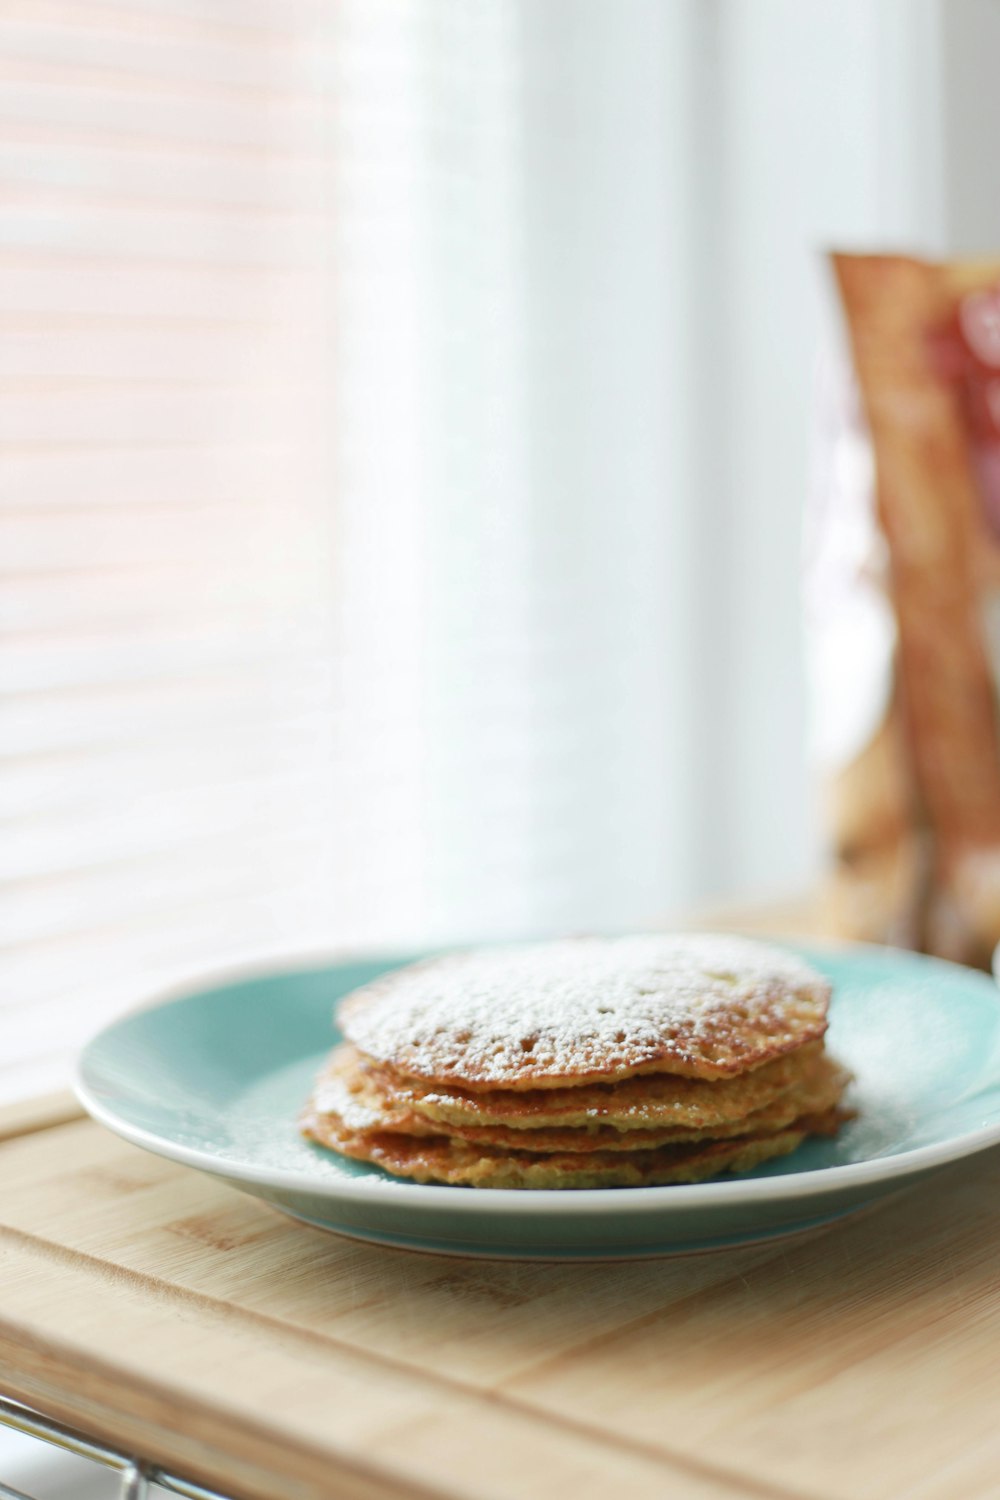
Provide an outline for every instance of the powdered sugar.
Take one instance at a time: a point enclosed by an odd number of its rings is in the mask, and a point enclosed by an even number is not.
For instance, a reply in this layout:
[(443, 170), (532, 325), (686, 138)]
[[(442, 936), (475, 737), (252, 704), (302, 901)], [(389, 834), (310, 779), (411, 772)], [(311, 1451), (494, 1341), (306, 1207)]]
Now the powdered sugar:
[(681, 934), (581, 939), (460, 953), (398, 970), (347, 997), (339, 1011), (344, 1032), (363, 1052), (414, 1076), (481, 1087), (544, 1086), (590, 1078), (614, 1078), (648, 1067), (709, 1077), (736, 1073), (823, 1034), (829, 990), (827, 982), (801, 960), (767, 945), (732, 936)]
[(311, 1099), (312, 1106), (318, 1114), (337, 1114), (349, 1130), (357, 1132), (369, 1131), (385, 1127), (384, 1112), (373, 1106), (367, 1097), (361, 1095), (349, 1088), (342, 1075), (328, 1073), (318, 1080)]

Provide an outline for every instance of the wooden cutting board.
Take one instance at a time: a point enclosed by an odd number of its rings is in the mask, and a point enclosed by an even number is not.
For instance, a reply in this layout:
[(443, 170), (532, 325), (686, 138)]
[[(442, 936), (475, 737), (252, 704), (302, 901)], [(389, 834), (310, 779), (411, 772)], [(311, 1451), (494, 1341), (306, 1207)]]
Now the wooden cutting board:
[(979, 1155), (873, 1213), (813, 1239), (703, 1257), (619, 1265), (470, 1263), (366, 1246), (297, 1224), (227, 1187), (130, 1147), (73, 1112), (65, 1099), (0, 1116), (0, 1362), (0, 1388), (56, 1417), (236, 1495), (271, 1500), (436, 1495), (484, 1500), (788, 1497), (815, 1500), (982, 1500), (1000, 1495), (1000, 1151)]

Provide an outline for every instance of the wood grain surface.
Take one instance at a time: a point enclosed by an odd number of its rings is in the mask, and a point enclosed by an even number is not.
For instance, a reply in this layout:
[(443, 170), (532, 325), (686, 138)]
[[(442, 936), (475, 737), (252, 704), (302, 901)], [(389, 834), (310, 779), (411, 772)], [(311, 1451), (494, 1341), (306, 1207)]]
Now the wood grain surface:
[(975, 1500), (1000, 1494), (1000, 1152), (975, 1157), (877, 1211), (810, 1240), (709, 1256), (621, 1265), (555, 1265), (465, 1262), (367, 1246), (300, 1225), (216, 1182), (132, 1148), (85, 1119), (9, 1137), (0, 1147), (0, 1386), (48, 1412), (243, 1497), (320, 1498), (443, 1495), (468, 1500), (617, 1495), (723, 1500), (754, 1496), (828, 1500)]
[(74, 1119), (82, 1117), (84, 1112), (74, 1095), (66, 1090), (17, 1101), (0, 1106), (0, 1141), (10, 1136), (23, 1135)]

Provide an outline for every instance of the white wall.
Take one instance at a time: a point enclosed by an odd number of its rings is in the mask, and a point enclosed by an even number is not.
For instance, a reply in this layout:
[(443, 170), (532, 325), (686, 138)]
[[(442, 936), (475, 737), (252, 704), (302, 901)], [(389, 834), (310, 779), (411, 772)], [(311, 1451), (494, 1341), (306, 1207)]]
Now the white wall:
[(1000, 90), (996, 84), (1000, 62), (1000, 8), (991, 0), (940, 0), (940, 59), (943, 148), (947, 171), (942, 174), (942, 194), (945, 246), (953, 253), (996, 255), (1000, 243), (1000, 173), (997, 168), (997, 141), (1000, 136)]

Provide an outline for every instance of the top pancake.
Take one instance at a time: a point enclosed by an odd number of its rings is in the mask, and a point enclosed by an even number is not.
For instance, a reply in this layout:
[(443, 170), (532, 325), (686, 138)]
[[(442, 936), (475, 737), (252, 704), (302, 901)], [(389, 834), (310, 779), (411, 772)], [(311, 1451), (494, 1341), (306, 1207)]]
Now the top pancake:
[(706, 1079), (726, 1078), (755, 1069), (824, 1035), (830, 985), (803, 961), (766, 945), (737, 937), (682, 934), (580, 939), (461, 953), (396, 970), (352, 993), (340, 1004), (339, 1017), (344, 1034), (366, 1055), (409, 1077), (472, 1090), (558, 1088), (659, 1072)]

